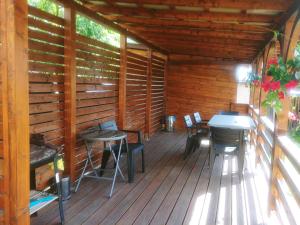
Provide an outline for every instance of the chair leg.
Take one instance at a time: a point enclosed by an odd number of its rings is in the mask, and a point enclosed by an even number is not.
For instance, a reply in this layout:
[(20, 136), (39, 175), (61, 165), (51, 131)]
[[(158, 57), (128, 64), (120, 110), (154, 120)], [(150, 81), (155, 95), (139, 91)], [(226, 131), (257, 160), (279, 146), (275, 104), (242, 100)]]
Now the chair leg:
[(187, 138), (185, 151), (184, 154), (184, 158), (185, 160), (191, 151), (192, 145), (193, 147), (193, 142), (192, 137), (188, 136)]
[(132, 151), (128, 151), (128, 182), (131, 183), (133, 182), (134, 178), (135, 164), (134, 159), (134, 155)]
[(104, 172), (103, 170), (105, 169), (108, 161), (111, 154), (110, 151), (104, 151), (103, 154), (101, 164), (101, 169), (99, 175), (102, 176)]
[(146, 172), (145, 171), (145, 164), (144, 153), (144, 149), (141, 150), (142, 158), (142, 173)]
[(243, 174), (244, 160), (245, 154), (244, 149), (239, 149), (238, 158), (238, 165), (239, 175), (242, 175)]
[(200, 137), (196, 135), (194, 136), (193, 137), (193, 147), (192, 148), (193, 152), (195, 152), (197, 148), (198, 149), (200, 146)]
[(209, 166), (210, 173), (211, 175), (212, 171), (214, 163), (215, 155), (213, 146), (210, 147), (209, 160)]

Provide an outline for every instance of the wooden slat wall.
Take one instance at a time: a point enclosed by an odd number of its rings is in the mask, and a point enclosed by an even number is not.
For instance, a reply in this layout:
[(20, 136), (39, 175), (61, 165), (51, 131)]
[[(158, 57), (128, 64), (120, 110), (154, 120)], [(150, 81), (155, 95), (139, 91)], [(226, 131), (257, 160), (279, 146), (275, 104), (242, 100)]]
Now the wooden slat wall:
[[(117, 120), (118, 110), (118, 81), (120, 69), (120, 49), (80, 35), (77, 35), (76, 47), (77, 83), (76, 87), (77, 93), (77, 133), (89, 127), (98, 125), (101, 122), (112, 120)], [(76, 171), (77, 175), (83, 168), (83, 162), (86, 158), (86, 151), (82, 142), (83, 141), (78, 140), (76, 152)], [(95, 159), (99, 160), (100, 158), (98, 154)], [(101, 149), (102, 145), (99, 146)]]
[[(29, 27), (29, 90), (30, 112), (30, 133), (43, 133), (47, 142), (60, 146), (64, 144), (64, 139), (65, 135), (64, 128), (64, 46), (64, 19), (55, 16), (29, 6), (29, 13), (28, 17)], [(42, 189), (47, 185), (49, 180), (54, 174), (47, 164), (43, 167), (36, 169), (36, 184), (38, 189)]]
[(199, 111), (203, 119), (210, 119), (212, 116), (220, 111), (230, 109), (230, 103), (236, 101), (236, 82), (234, 77), (235, 71), (235, 65), (174, 65), (170, 63), (167, 78), (167, 114), (175, 114), (177, 117), (176, 126), (180, 129), (184, 128), (183, 120), (183, 116), (187, 114), (191, 114), (194, 112)]
[(141, 130), (145, 132), (146, 108), (147, 82), (147, 69), (148, 65), (147, 62), (148, 58), (138, 54), (132, 53), (128, 51), (127, 54), (127, 62), (126, 85), (126, 128), (134, 130)]
[[(64, 78), (64, 19), (60, 18), (41, 11), (32, 7), (29, 7), (29, 79), (30, 109), (30, 133), (44, 133), (47, 141), (57, 145), (64, 144), (64, 85), (63, 87)], [(47, 19), (47, 22), (43, 19)]]
[(165, 73), (166, 63), (165, 59), (159, 57), (154, 55), (152, 55), (152, 70), (151, 91), (151, 115), (150, 134), (152, 134), (160, 130), (161, 126), (161, 120), (165, 113), (166, 104), (165, 103)]

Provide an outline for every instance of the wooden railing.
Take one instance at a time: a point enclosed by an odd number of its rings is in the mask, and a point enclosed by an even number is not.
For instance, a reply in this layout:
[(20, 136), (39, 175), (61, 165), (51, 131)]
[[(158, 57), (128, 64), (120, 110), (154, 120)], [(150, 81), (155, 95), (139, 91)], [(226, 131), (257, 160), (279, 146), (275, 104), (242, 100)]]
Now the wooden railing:
[(299, 220), (297, 216), (300, 214), (300, 161), (299, 159), (300, 147), (296, 144), (287, 136), (277, 136), (276, 133), (275, 124), (270, 121), (267, 117), (260, 115), (258, 110), (256, 110), (252, 107), (250, 107), (249, 112), (257, 126), (257, 130), (250, 133), (251, 140), (250, 141), (251, 145), (256, 149), (256, 164), (262, 168), (266, 181), (270, 184), (268, 188), (270, 194), (263, 199), (268, 202), (269, 213), (274, 212), (277, 217), (282, 224), (299, 224)]
[(287, 221), (291, 224), (299, 224), (300, 206), (300, 158), (299, 160), (300, 147), (296, 144), (287, 136), (276, 136), (276, 144), (273, 159), (271, 187), (270, 198), (270, 208), (276, 210), (281, 220), (282, 221)]

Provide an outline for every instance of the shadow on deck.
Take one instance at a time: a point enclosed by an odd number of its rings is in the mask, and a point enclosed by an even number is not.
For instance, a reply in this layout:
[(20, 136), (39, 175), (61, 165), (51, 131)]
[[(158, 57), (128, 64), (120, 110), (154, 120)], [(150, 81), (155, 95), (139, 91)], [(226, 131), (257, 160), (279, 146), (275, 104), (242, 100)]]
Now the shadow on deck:
[[(88, 178), (84, 179), (77, 193), (72, 195), (71, 199), (64, 204), (65, 210), (66, 224), (74, 225), (79, 224), (92, 225), (101, 224), (105, 225), (114, 224), (134, 224), (138, 225), (149, 224), (155, 225), (172, 224), (188, 224), (192, 225), (201, 224), (234, 224), (238, 225), (247, 224), (265, 224), (265, 204), (260, 204), (262, 198), (266, 198), (264, 184), (260, 184), (260, 179), (256, 176), (253, 167), (254, 157), (248, 150), (244, 175), (241, 181), (237, 171), (237, 160), (235, 156), (221, 155), (216, 158), (212, 175), (209, 175), (208, 162), (208, 148), (204, 145), (184, 161), (182, 155), (184, 150), (186, 137), (184, 133), (160, 133), (155, 136), (146, 145), (146, 174), (137, 172), (134, 184), (123, 183), (120, 179), (116, 184), (115, 190), (111, 200), (107, 197), (110, 187), (110, 182), (93, 180)], [(31, 224), (35, 225), (58, 224), (59, 220), (57, 204), (53, 204), (40, 211), (37, 217), (31, 218)], [(122, 162), (125, 164), (125, 158)]]

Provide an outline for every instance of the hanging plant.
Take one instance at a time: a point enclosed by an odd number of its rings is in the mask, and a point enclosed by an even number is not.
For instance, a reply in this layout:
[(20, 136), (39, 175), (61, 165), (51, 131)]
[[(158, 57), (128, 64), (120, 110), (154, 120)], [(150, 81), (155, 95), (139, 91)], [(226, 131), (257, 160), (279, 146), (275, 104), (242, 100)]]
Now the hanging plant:
[[(296, 54), (294, 58), (289, 60), (285, 63), (283, 59), (280, 56), (279, 58), (275, 57), (271, 58), (267, 63), (266, 71), (267, 71), (263, 81), (261, 85), (263, 90), (267, 93), (265, 98), (262, 104), (265, 107), (270, 107), (274, 108), (276, 112), (281, 111), (282, 109), (282, 101), (285, 97), (290, 89), (297, 87), (299, 82), (300, 76), (300, 55)], [(299, 49), (299, 46), (296, 47)]]
[(247, 84), (251, 86), (252, 87), (254, 86), (258, 87), (260, 85), (261, 81), (261, 77), (259, 76), (255, 73), (254, 72), (250, 72), (248, 75)]

